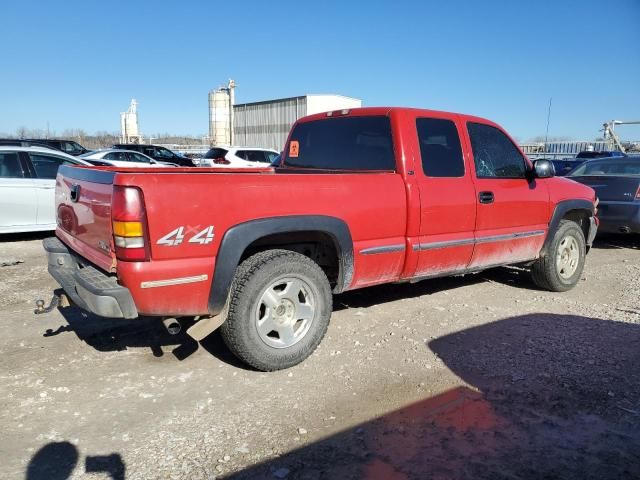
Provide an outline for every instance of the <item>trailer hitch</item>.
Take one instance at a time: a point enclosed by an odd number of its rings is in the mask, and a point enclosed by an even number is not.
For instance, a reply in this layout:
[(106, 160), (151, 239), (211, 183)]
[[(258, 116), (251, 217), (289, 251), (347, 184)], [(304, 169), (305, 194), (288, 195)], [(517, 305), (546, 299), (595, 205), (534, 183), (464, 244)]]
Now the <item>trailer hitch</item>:
[(43, 314), (48, 313), (55, 309), (59, 306), (65, 307), (70, 306), (70, 302), (68, 298), (65, 294), (56, 295), (54, 294), (48, 306), (46, 307), (44, 306), (45, 304), (44, 300), (40, 299), (36, 300), (36, 307), (34, 310), (34, 314)]

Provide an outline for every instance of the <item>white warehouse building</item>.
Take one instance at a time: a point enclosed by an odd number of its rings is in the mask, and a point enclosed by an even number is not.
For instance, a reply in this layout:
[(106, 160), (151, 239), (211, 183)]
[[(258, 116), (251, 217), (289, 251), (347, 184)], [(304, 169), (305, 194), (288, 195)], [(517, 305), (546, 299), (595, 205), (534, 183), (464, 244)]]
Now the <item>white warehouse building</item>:
[[(231, 117), (234, 125), (232, 137), (220, 131), (221, 123), (214, 123), (215, 119), (226, 116), (216, 114), (216, 108), (225, 108), (225, 102), (211, 102), (214, 98), (210, 93), (210, 138), (212, 143), (220, 145), (225, 144), (270, 148), (280, 151), (283, 147), (290, 129), (294, 122), (303, 116), (335, 110), (358, 108), (362, 106), (362, 100), (335, 94), (311, 94), (302, 96), (233, 105), (233, 113)], [(232, 89), (225, 89), (232, 98)]]

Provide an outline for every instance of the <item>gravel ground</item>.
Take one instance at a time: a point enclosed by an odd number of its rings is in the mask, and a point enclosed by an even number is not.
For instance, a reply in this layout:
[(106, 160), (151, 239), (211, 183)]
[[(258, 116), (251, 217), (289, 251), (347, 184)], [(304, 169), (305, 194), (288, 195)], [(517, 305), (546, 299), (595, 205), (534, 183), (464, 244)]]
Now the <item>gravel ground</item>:
[(137, 479), (170, 478), (407, 479), (640, 478), (640, 239), (627, 237), (602, 239), (590, 253), (583, 280), (573, 291), (560, 294), (535, 290), (526, 273), (516, 269), (497, 269), (472, 276), (370, 288), (335, 296), (335, 311), (327, 336), (315, 354), (299, 366), (270, 374), (248, 370), (234, 360), (215, 333), (199, 345), (182, 335), (171, 337), (153, 320), (118, 321), (86, 316), (72, 307), (36, 317), (32, 312), (35, 298), (49, 299), (56, 283), (48, 276), (39, 236), (12, 236), (0, 241), (0, 310), (5, 329), (0, 344), (0, 477), (36, 479), (90, 478)]

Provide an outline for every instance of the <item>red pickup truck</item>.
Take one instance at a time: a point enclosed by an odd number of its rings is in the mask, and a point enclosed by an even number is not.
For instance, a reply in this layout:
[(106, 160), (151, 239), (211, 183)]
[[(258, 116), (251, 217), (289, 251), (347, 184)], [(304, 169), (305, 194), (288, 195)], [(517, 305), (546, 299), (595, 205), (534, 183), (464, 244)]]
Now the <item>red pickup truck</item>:
[(170, 319), (193, 317), (197, 320), (188, 333), (201, 339), (220, 325), (224, 341), (238, 357), (258, 370), (274, 370), (294, 366), (312, 353), (326, 333), (332, 309), (332, 294), (373, 285), (471, 273), (496, 266), (517, 264), (530, 267), (537, 286), (560, 292), (574, 287), (582, 274), (585, 256), (597, 230), (595, 193), (591, 188), (556, 176), (549, 161), (530, 162), (506, 133), (495, 123), (474, 116), (408, 108), (365, 108), (324, 113), (303, 118), (294, 125), (278, 164), (271, 167), (237, 170), (218, 168), (127, 169), (114, 167), (61, 167), (57, 176), (56, 203), (58, 218), (57, 235), (44, 241), (51, 273), (78, 306), (101, 316), (133, 319), (141, 315)]

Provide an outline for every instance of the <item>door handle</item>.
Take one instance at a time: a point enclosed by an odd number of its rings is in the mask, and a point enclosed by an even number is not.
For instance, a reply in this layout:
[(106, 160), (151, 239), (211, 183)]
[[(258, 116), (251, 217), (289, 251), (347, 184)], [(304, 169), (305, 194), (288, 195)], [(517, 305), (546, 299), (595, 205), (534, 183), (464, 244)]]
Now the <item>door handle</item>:
[(482, 204), (489, 204), (494, 202), (494, 193), (490, 191), (484, 191), (479, 193), (479, 202)]

